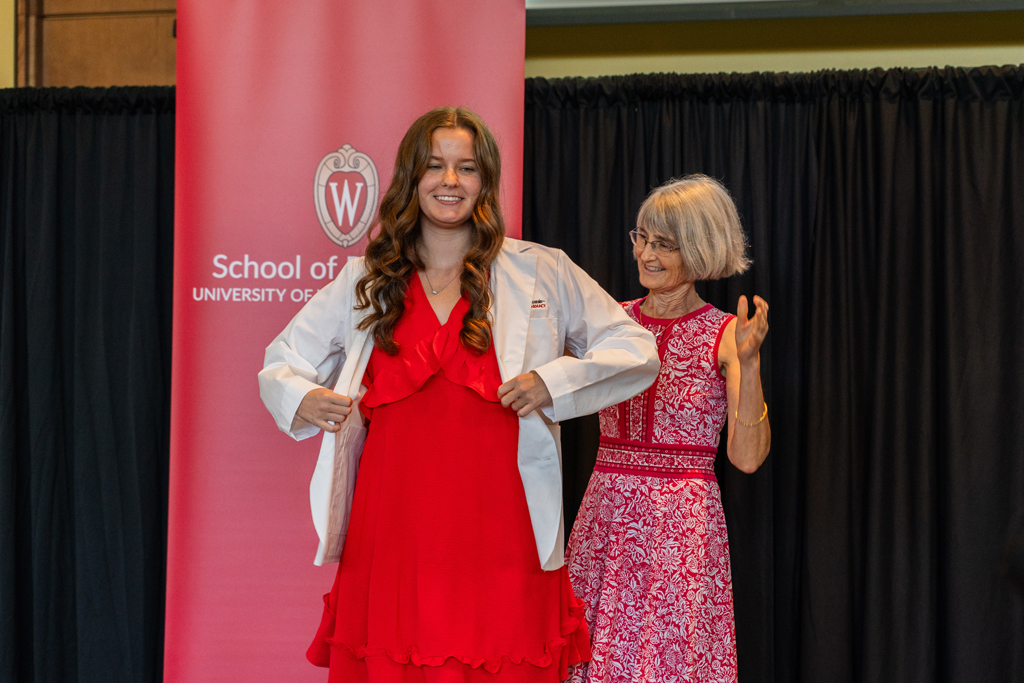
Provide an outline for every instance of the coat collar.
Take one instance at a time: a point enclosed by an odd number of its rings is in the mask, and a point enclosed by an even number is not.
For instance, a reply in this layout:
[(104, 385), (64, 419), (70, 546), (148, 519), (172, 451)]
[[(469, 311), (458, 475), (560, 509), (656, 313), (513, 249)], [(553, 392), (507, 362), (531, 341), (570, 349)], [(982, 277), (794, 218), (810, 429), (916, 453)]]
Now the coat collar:
[(517, 240), (506, 238), (500, 251), (491, 267), (491, 277), (494, 300), (492, 311), (493, 323), (492, 334), (503, 382), (522, 373), (532, 300), (536, 284), (538, 257), (531, 244)]

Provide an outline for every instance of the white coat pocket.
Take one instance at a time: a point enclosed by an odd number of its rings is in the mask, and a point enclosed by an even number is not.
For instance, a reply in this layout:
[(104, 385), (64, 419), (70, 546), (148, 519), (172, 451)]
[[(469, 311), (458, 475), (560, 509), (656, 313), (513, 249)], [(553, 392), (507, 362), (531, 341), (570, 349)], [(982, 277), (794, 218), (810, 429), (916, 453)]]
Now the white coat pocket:
[(557, 358), (562, 354), (559, 341), (559, 319), (552, 317), (538, 317), (529, 319), (529, 329), (527, 341), (527, 356), (523, 367), (528, 370), (535, 368)]

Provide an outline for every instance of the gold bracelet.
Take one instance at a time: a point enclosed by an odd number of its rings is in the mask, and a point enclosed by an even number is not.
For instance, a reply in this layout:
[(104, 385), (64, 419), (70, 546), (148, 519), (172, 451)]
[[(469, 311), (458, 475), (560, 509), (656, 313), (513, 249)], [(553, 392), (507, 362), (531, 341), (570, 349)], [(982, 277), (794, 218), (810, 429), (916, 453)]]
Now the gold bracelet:
[(743, 426), (748, 427), (752, 427), (756, 426), (762, 422), (766, 418), (768, 409), (766, 403), (764, 403), (764, 409), (762, 414), (758, 420), (754, 422), (747, 423), (739, 419), (738, 414), (738, 408), (736, 409), (735, 414), (735, 418), (738, 423)]

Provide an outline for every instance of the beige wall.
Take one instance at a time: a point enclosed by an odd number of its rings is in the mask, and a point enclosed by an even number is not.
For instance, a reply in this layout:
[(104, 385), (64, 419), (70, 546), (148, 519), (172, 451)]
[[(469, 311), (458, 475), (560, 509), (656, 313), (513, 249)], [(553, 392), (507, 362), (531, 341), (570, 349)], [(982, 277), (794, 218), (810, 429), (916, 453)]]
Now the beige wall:
[[(614, 75), (633, 73), (675, 72), (684, 73), (774, 71), (809, 71), (833, 69), (1024, 64), (1024, 12), (721, 21), (527, 28), (526, 75), (550, 77)], [(0, 88), (18, 84), (95, 86), (175, 83), (175, 42), (172, 32), (177, 0), (0, 0)], [(18, 29), (21, 33), (20, 60), (15, 58)], [(24, 44), (35, 45), (35, 63), (29, 66), (32, 56)], [(16, 7), (22, 14), (15, 23)]]
[(45, 86), (171, 85), (175, 83), (176, 40), (173, 34), (176, 15), (176, 0), (17, 0), (19, 37), (17, 75), (18, 84)]
[(16, 46), (15, 42), (16, 30), (15, 14), (16, 10), (16, 0), (0, 0), (0, 88), (6, 88), (15, 86), (15, 54)]
[(1024, 64), (1024, 12), (987, 13), (722, 21), (527, 28), (526, 75), (549, 77), (615, 75), (664, 72), (689, 73), (775, 71), (801, 72), (834, 69)]

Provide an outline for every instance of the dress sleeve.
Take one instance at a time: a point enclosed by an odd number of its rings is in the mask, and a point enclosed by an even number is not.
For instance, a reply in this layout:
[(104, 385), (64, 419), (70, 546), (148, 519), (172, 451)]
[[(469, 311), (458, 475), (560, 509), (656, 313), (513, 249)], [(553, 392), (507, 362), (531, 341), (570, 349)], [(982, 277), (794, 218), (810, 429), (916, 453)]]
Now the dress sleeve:
[(321, 430), (313, 425), (305, 425), (293, 431), (291, 425), (298, 407), (305, 395), (311, 390), (321, 387), (333, 388), (345, 359), (345, 341), (349, 334), (353, 318), (352, 312), (354, 285), (362, 273), (362, 259), (355, 259), (346, 265), (336, 279), (317, 292), (296, 315), (266, 349), (264, 367), (258, 374), (261, 398), (280, 429), (298, 441), (316, 434)]
[(609, 296), (593, 279), (560, 251), (558, 257), (558, 291), (561, 307), (561, 324), (565, 330), (565, 346), (575, 357), (563, 356), (535, 369), (545, 383), (554, 403), (542, 410), (549, 419), (556, 422), (592, 413), (636, 395), (651, 385), (656, 378), (660, 367), (655, 339), (652, 334), (630, 318), (621, 305)]

